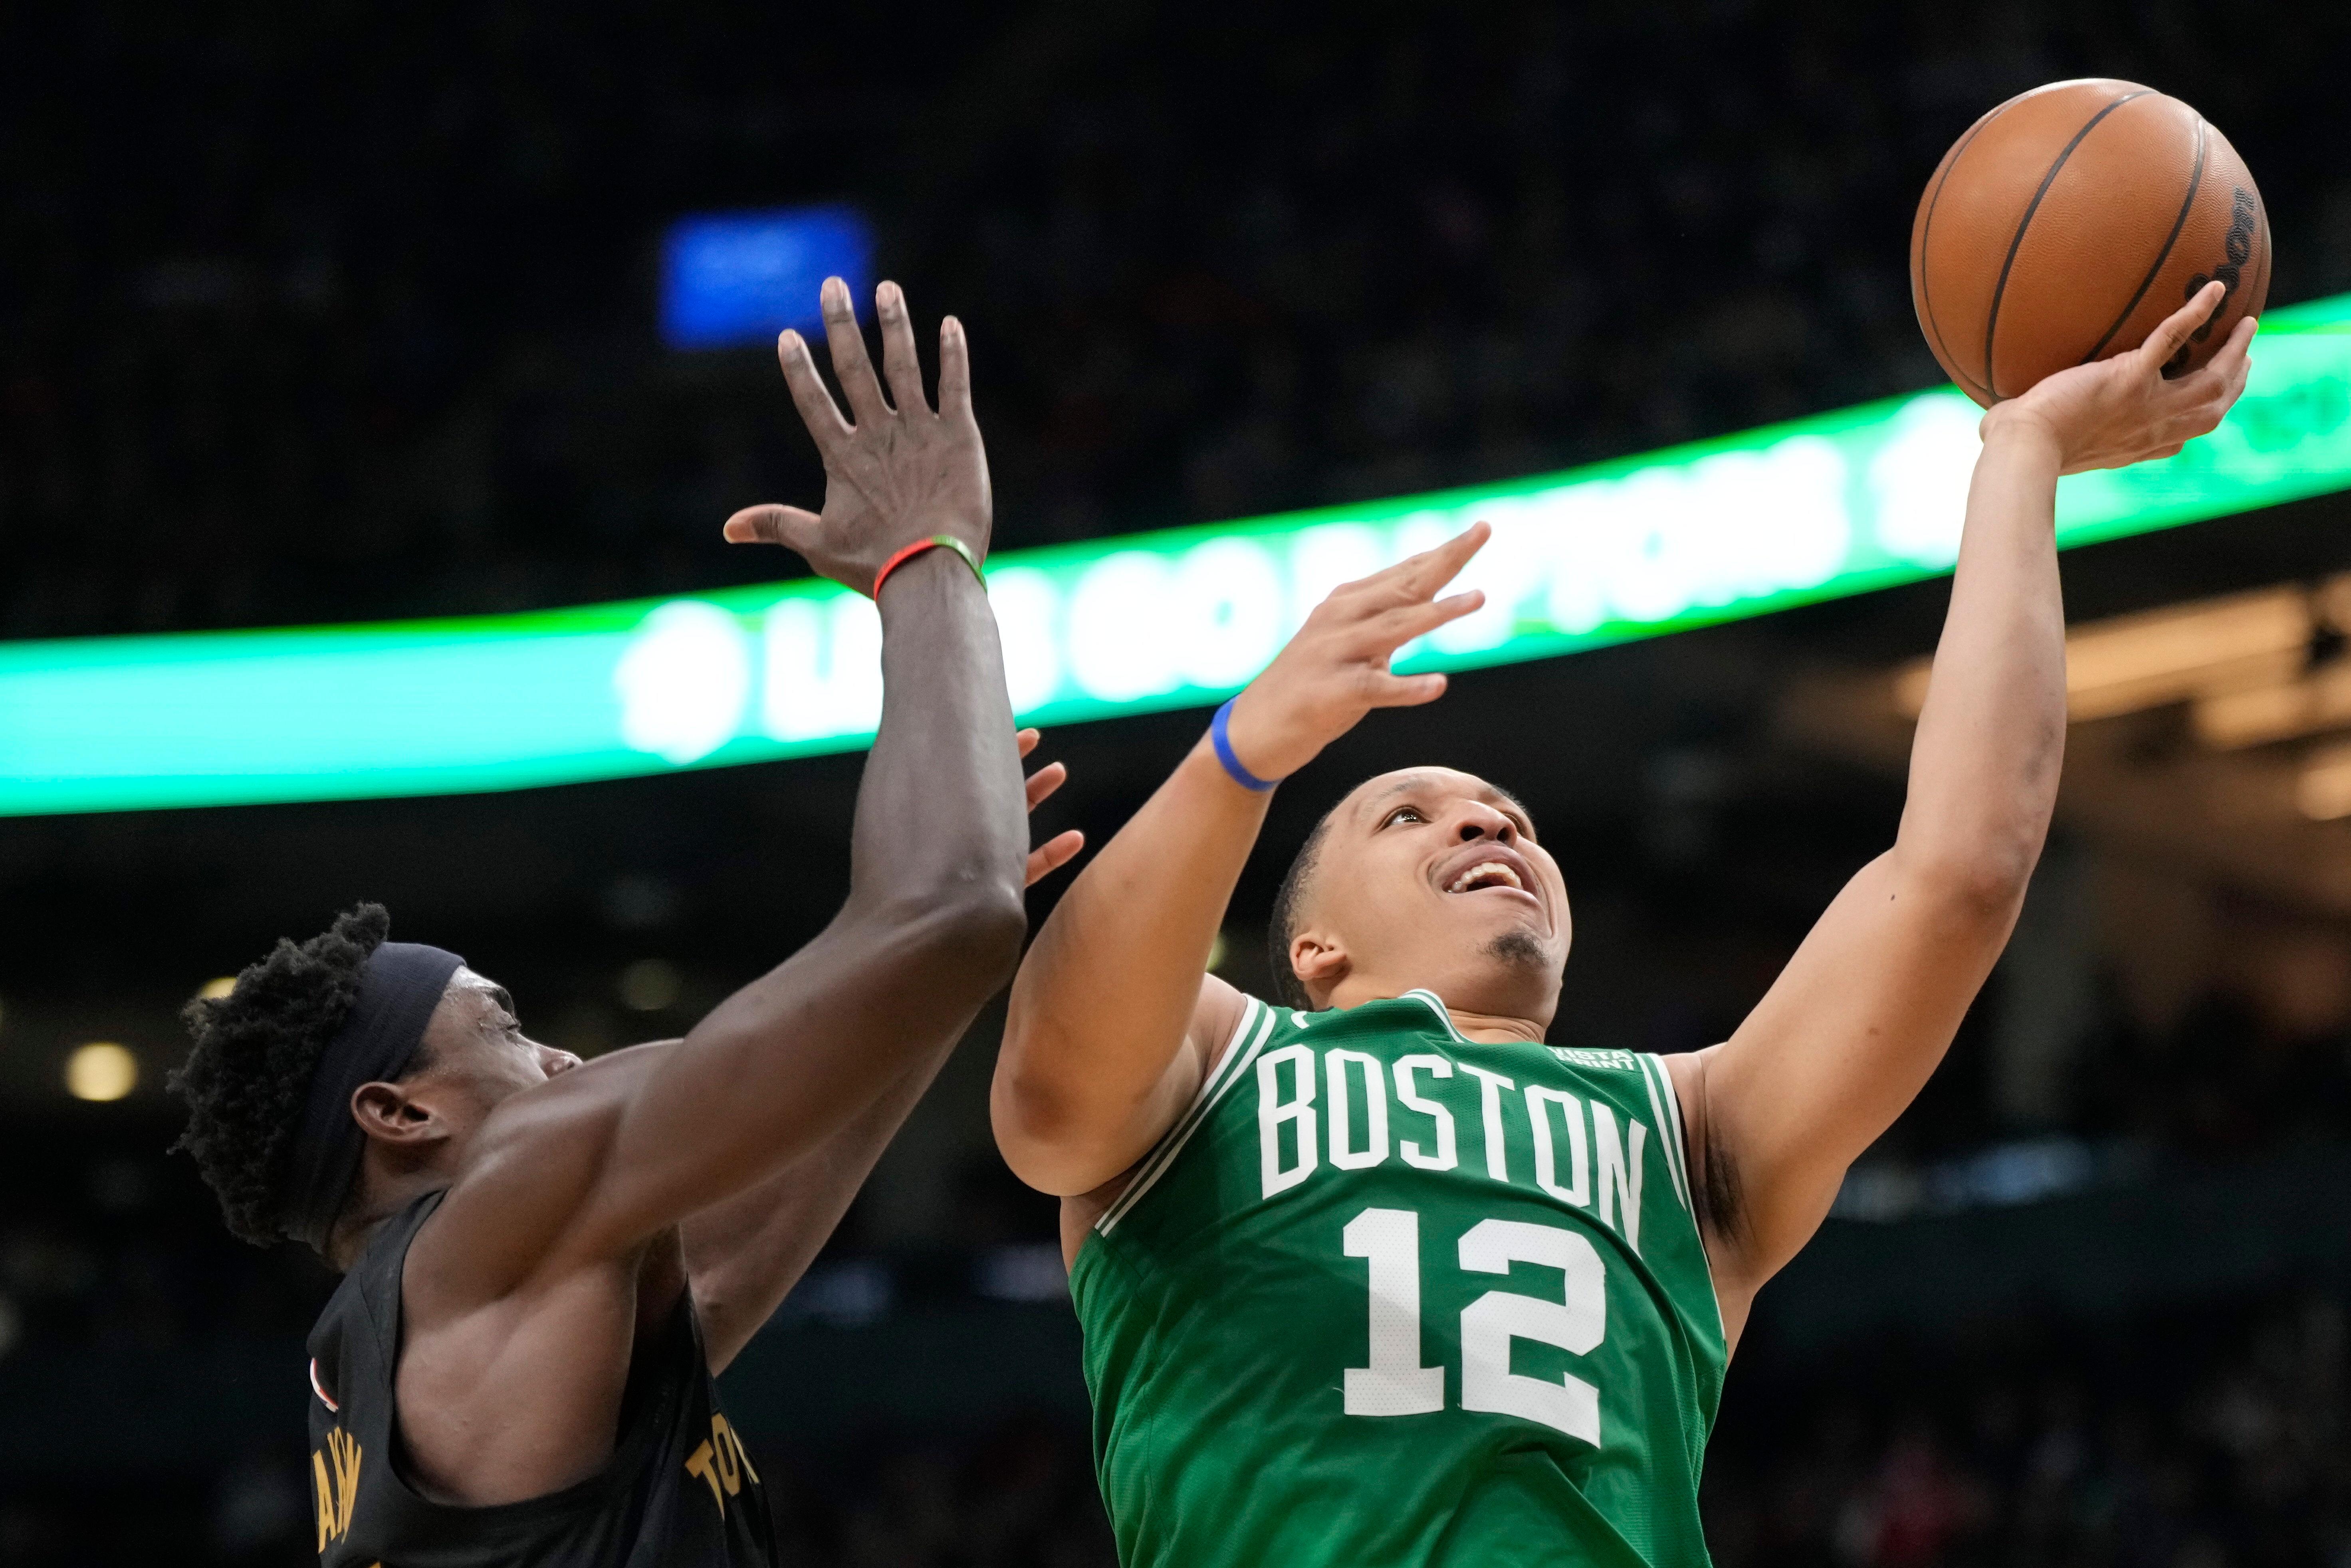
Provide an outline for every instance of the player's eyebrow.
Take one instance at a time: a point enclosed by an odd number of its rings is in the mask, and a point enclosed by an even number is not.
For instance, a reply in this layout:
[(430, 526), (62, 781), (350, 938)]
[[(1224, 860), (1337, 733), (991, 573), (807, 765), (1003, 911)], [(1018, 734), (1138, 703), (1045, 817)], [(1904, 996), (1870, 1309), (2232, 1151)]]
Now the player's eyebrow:
[(1367, 804), (1374, 806), (1395, 796), (1427, 787), (1431, 776), (1421, 774), (1411, 774), (1390, 786), (1378, 796), (1371, 798)]
[[(1531, 815), (1522, 802), (1514, 794), (1499, 786), (1482, 780), (1478, 780), (1478, 791), (1490, 800), (1504, 804), (1524, 815)], [(1371, 800), (1374, 805), (1396, 795), (1428, 787), (1432, 776), (1422, 774), (1413, 774), (1400, 779)]]
[(1482, 786), (1486, 794), (1491, 800), (1497, 801), (1515, 811), (1531, 824), (1532, 815), (1530, 810), (1511, 792), (1497, 785), (1486, 784)]
[[(1396, 796), (1432, 787), (1435, 775), (1414, 773), (1397, 780), (1375, 796), (1367, 798), (1364, 805), (1366, 811), (1374, 814), (1382, 804)], [(1499, 804), (1516, 813), (1523, 821), (1530, 834), (1533, 832), (1532, 812), (1514, 794), (1499, 786), (1479, 779), (1477, 792), (1489, 803)]]
[(495, 1002), (509, 1018), (517, 1016), (513, 998), (507, 988), (499, 985), (493, 984), (490, 988), (490, 993)]

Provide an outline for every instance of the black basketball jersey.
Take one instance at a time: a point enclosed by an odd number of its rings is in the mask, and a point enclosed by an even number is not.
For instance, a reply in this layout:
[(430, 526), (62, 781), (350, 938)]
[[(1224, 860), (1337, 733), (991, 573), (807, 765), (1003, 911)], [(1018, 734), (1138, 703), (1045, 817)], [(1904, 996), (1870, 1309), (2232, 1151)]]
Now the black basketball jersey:
[(639, 1347), (626, 1384), (614, 1453), (601, 1472), (559, 1491), (513, 1503), (473, 1508), (435, 1503), (419, 1495), (402, 1474), (393, 1431), (393, 1377), (402, 1328), (401, 1280), (410, 1242), (440, 1200), (429, 1194), (382, 1226), (338, 1289), (311, 1333), (310, 1468), (321, 1568), (735, 1568), (774, 1563), (770, 1526), (758, 1475), (718, 1403), (689, 1292), (659, 1334)]

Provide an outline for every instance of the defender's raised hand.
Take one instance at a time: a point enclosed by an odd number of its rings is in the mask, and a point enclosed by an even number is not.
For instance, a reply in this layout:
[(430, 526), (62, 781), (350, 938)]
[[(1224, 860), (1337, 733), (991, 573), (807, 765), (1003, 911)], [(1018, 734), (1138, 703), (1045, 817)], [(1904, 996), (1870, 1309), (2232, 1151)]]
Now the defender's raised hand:
[(1447, 542), (1361, 580), (1340, 586), (1319, 605), (1264, 672), (1239, 695), (1231, 713), (1228, 737), (1239, 761), (1259, 778), (1276, 779), (1296, 770), (1377, 707), (1421, 705), (1435, 700), (1447, 687), (1444, 674), (1395, 675), (1388, 661), (1402, 644), (1481, 607), (1485, 599), (1479, 591), (1436, 598), (1489, 538), (1490, 528), (1481, 521)]
[(2190, 374), (2168, 380), (2163, 370), (2224, 301), (2226, 289), (2218, 280), (2209, 284), (2153, 331), (2138, 350), (2052, 374), (2018, 397), (1997, 405), (1984, 418), (1986, 436), (2001, 422), (2029, 422), (2043, 428), (2057, 444), (2062, 474), (2116, 467), (2177, 454), (2188, 441), (2212, 431), (2243, 391), (2250, 368), (2248, 350), (2257, 326), (2251, 317), (2239, 320), (2228, 341), (2203, 368)]
[[(1084, 847), (1084, 836), (1079, 830), (1068, 830), (1029, 851), (1025, 868), (1025, 883), (1031, 886), (1070, 861)], [(1028, 809), (1031, 812), (1064, 783), (1069, 774), (1065, 765), (1056, 760), (1044, 765), (1027, 776), (1025, 789)], [(1019, 754), (1024, 760), (1036, 749), (1041, 732), (1032, 727), (1020, 729), (1016, 737)]]
[(855, 319), (847, 285), (835, 277), (823, 285), (821, 303), (833, 365), (855, 423), (845, 421), (821, 380), (804, 338), (788, 329), (778, 339), (778, 358), (793, 400), (822, 457), (828, 484), (821, 515), (778, 503), (746, 507), (728, 518), (723, 530), (728, 541), (778, 544), (802, 554), (819, 573), (869, 595), (877, 571), (897, 550), (944, 533), (967, 547), (975, 561), (986, 558), (993, 512), (982, 439), (972, 412), (967, 345), (959, 321), (949, 316), (940, 325), (939, 405), (935, 412), (925, 396), (910, 314), (899, 286), (883, 281), (874, 294), (891, 402), (885, 402)]

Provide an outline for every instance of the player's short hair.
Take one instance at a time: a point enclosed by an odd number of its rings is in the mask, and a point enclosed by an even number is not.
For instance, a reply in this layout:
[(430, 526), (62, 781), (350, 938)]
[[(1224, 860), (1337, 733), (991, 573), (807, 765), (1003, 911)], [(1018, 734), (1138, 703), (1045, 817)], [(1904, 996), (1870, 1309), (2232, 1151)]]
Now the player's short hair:
[(172, 1148), (187, 1150), (219, 1200), (229, 1229), (246, 1241), (266, 1247), (282, 1238), (288, 1157), (319, 1058), (359, 998), (363, 966), (389, 934), (389, 916), (382, 904), (361, 904), (338, 916), (329, 930), (298, 945), (282, 937), (266, 958), (243, 970), (226, 997), (192, 1000), (182, 1014), (194, 1043), (185, 1061), (168, 1079), (168, 1086), (187, 1103), (189, 1123)]
[(1268, 934), (1270, 967), (1277, 1001), (1294, 1009), (1310, 1009), (1315, 1005), (1294, 969), (1289, 950), (1295, 936), (1305, 890), (1315, 871), (1320, 853), (1338, 808), (1336, 804), (1320, 819), (1305, 839), (1278, 888), (1270, 917)]

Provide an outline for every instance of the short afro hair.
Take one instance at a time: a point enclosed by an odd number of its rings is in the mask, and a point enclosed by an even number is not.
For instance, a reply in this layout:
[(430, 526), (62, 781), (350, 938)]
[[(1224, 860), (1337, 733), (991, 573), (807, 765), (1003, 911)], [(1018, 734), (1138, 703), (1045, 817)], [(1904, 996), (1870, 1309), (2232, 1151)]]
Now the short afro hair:
[(1270, 916), (1268, 933), (1269, 960), (1276, 1001), (1297, 1009), (1313, 1009), (1314, 1003), (1294, 970), (1290, 952), (1297, 930), (1301, 905), (1337, 809), (1335, 805), (1320, 819), (1306, 838), (1279, 886)]
[(281, 1238), (286, 1166), (319, 1058), (359, 998), (363, 965), (388, 936), (389, 915), (381, 904), (361, 904), (339, 916), (328, 931), (298, 945), (282, 937), (266, 958), (243, 970), (226, 997), (191, 1000), (182, 1016), (195, 1042), (184, 1063), (168, 1077), (169, 1087), (188, 1103), (188, 1124), (172, 1148), (187, 1150), (219, 1199), (229, 1230), (254, 1245), (269, 1246)]

